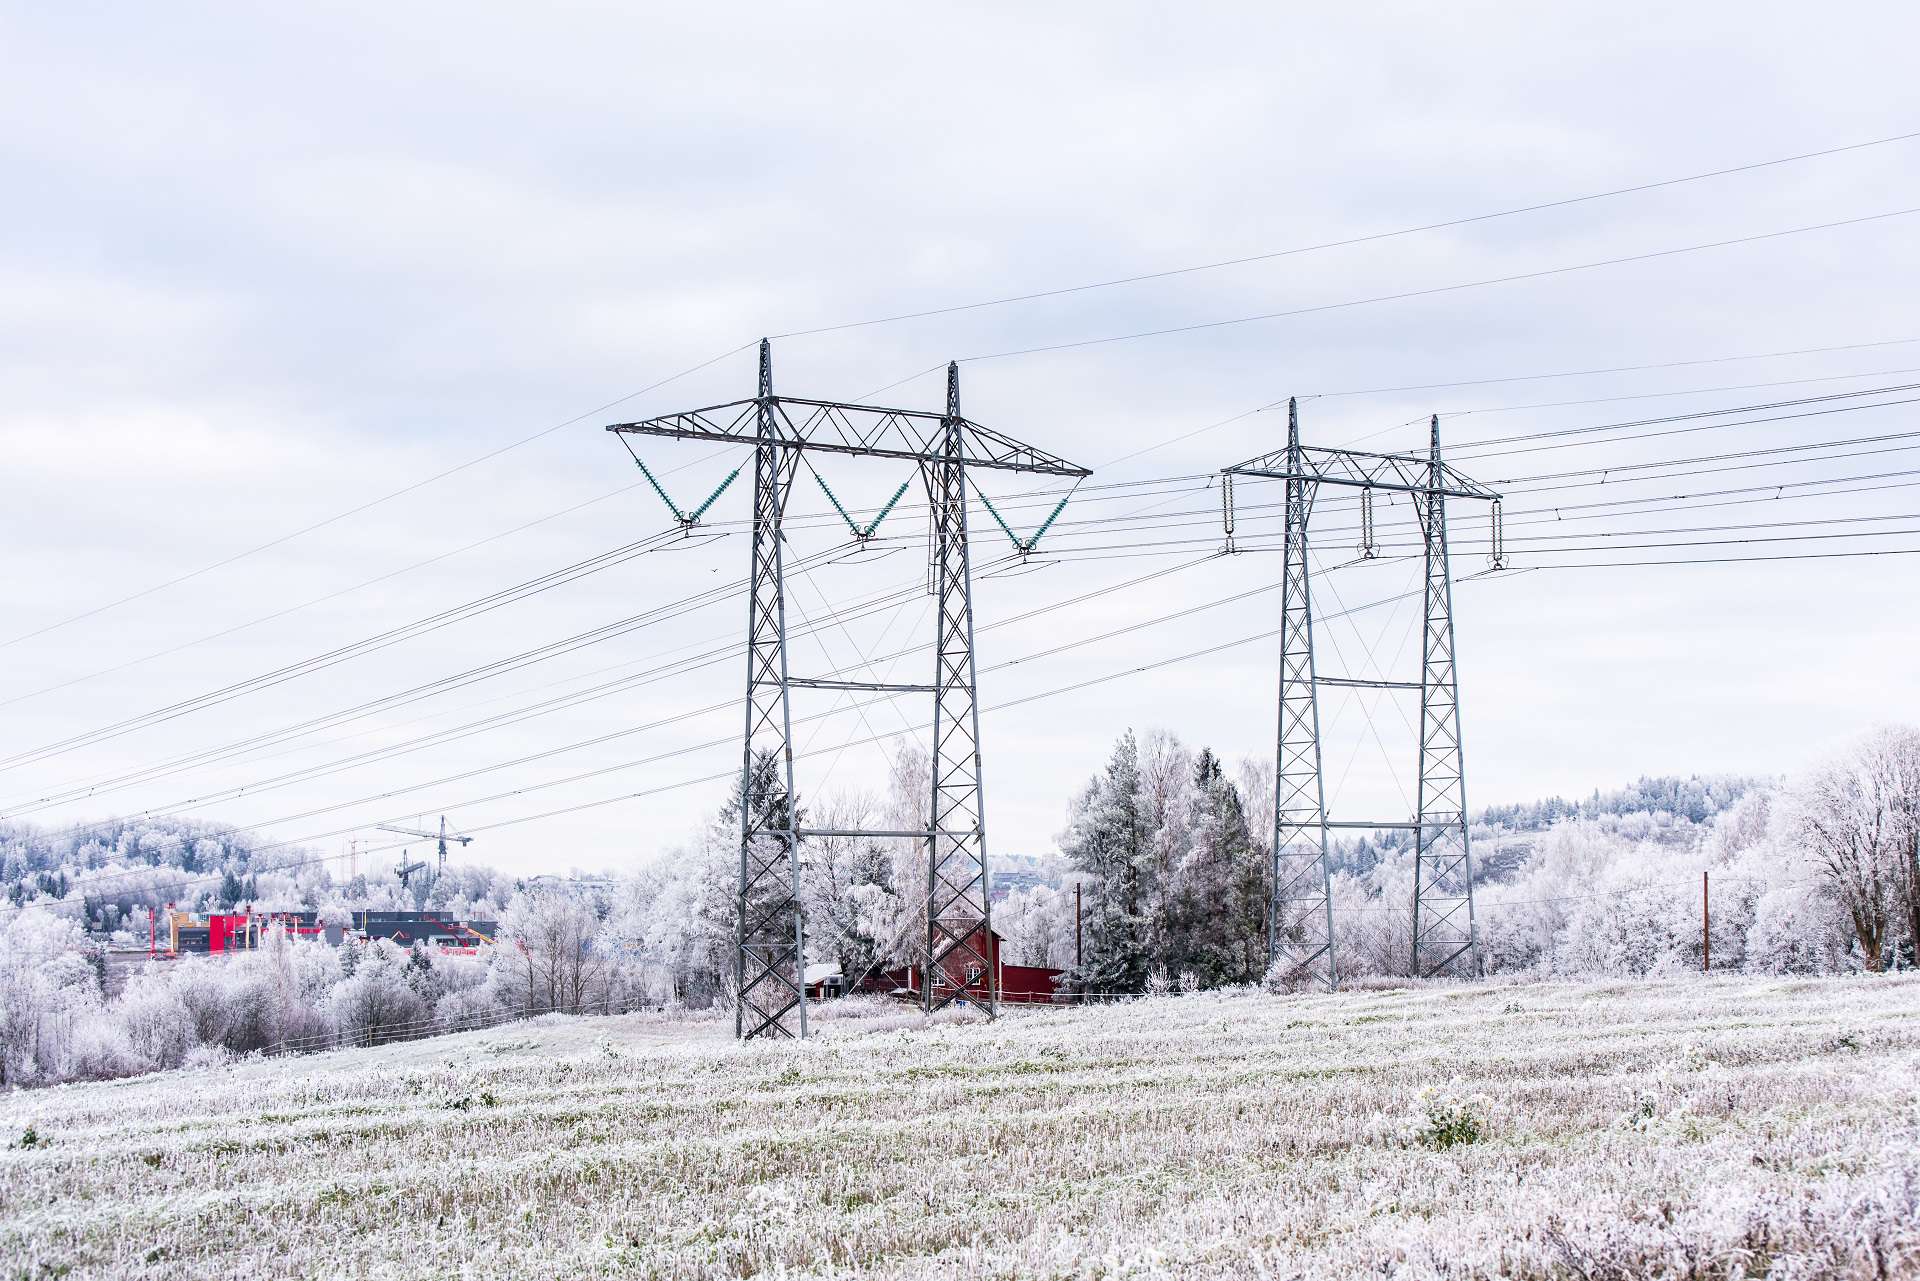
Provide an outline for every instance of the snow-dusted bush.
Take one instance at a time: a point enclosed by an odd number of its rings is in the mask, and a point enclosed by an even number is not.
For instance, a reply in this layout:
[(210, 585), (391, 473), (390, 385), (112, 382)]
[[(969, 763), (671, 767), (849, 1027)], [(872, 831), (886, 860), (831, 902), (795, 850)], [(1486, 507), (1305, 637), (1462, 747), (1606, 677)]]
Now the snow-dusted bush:
[(37, 1083), (65, 1076), (70, 1037), (78, 1019), (97, 1005), (101, 992), (89, 942), (71, 918), (33, 907), (7, 913), (0, 923), (0, 1086)]
[(1745, 942), (1748, 969), (1773, 974), (1810, 974), (1831, 973), (1846, 967), (1848, 958), (1846, 939), (1836, 924), (1834, 907), (1824, 896), (1797, 885), (1784, 885), (1768, 889), (1757, 901)]
[(129, 1052), (129, 1063), (133, 1070), (149, 1070), (178, 1066), (198, 1041), (193, 1014), (172, 980), (172, 974), (152, 966), (132, 978), (111, 1012)]
[(389, 940), (380, 939), (361, 947), (351, 973), (331, 990), (330, 1004), (333, 1023), (347, 1044), (370, 1045), (417, 1036), (430, 1027), (429, 1004), (421, 990), (421, 982), (408, 974), (414, 967), (408, 953)]

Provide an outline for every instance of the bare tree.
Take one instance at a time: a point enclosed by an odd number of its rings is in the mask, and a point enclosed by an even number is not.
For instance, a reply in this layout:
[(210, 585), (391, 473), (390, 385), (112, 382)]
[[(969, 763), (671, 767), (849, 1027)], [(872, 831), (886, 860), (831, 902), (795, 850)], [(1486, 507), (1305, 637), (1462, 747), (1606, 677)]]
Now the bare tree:
[[(894, 921), (885, 950), (889, 961), (904, 962), (919, 960), (925, 951), (928, 886), (927, 850), (923, 839), (895, 839), (889, 841), (893, 866), (892, 883), (896, 896)], [(930, 753), (918, 743), (904, 745), (892, 759), (884, 813), (888, 827), (898, 831), (920, 831), (928, 829), (931, 804), (932, 768)]]
[(1794, 788), (1794, 825), (1848, 921), (1866, 967), (1878, 971), (1889, 966), (1897, 933), (1906, 932), (1911, 947), (1920, 931), (1920, 902), (1914, 864), (1916, 835), (1920, 829), (1920, 732), (1903, 726), (1877, 730), (1840, 757), (1812, 772)]
[(526, 1012), (549, 1010), (581, 1010), (601, 994), (610, 961), (604, 948), (595, 946), (601, 923), (592, 903), (562, 889), (542, 887), (528, 890), (515, 899), (502, 922), (502, 931), (516, 951), (512, 972), (516, 981), (525, 985), (521, 995)]

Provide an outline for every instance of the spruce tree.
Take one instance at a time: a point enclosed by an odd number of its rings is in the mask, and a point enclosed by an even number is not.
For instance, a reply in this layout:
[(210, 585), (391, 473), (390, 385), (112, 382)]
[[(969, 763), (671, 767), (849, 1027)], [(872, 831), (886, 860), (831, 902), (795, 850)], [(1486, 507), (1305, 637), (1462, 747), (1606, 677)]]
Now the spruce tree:
[(1066, 984), (1081, 991), (1131, 993), (1142, 991), (1151, 962), (1147, 950), (1148, 926), (1144, 913), (1150, 858), (1148, 834), (1144, 829), (1138, 745), (1131, 729), (1118, 740), (1104, 772), (1095, 777), (1075, 803), (1061, 847), (1076, 868), (1087, 875), (1082, 961), (1069, 974)]

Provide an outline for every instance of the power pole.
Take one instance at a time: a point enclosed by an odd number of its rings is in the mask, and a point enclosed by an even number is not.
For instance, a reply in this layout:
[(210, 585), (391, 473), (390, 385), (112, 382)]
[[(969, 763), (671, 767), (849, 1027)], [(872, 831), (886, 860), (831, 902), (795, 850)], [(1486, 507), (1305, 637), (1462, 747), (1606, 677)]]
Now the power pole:
[[(750, 400), (608, 426), (609, 432), (753, 445), (755, 455), (745, 736), (743, 746), (741, 850), (736, 918), (736, 1036), (805, 1037), (804, 926), (799, 905), (799, 845), (810, 837), (856, 836), (913, 839), (926, 850), (927, 876), (923, 1003), (930, 1010), (959, 999), (997, 1015), (999, 994), (992, 944), (966, 511), (969, 468), (1081, 478), (1089, 471), (972, 422), (961, 414), (957, 365), (950, 363), (945, 411), (933, 412), (775, 396), (769, 342), (761, 340), (758, 394)], [(782, 522), (786, 499), (802, 454), (809, 451), (914, 463), (928, 492), (932, 526), (930, 579), (937, 602), (934, 681), (921, 685), (794, 675), (789, 671), (785, 620)], [(932, 773), (928, 825), (918, 830), (807, 829), (796, 822), (790, 703), (796, 689), (933, 695)], [(862, 528), (847, 519), (857, 541), (869, 539), (878, 520)], [(1030, 552), (1038, 534), (1015, 546)]]
[[(1498, 502), (1499, 494), (1449, 468), (1441, 457), (1437, 416), (1433, 418), (1427, 456), (1383, 454), (1305, 446), (1300, 442), (1297, 401), (1290, 399), (1286, 448), (1228, 467), (1224, 474), (1283, 480), (1287, 485), (1274, 853), (1269, 926), (1269, 966), (1286, 984), (1311, 983), (1334, 991), (1338, 985), (1332, 912), (1329, 834), (1334, 829), (1410, 831), (1416, 844), (1412, 972), (1430, 976), (1455, 967), (1464, 955), (1471, 974), (1480, 973), (1473, 904), (1444, 502), (1449, 497)], [(1322, 485), (1360, 489), (1365, 521), (1362, 554), (1373, 548), (1372, 496), (1376, 492), (1409, 494), (1422, 528), (1426, 569), (1423, 616), (1423, 670), (1419, 682), (1320, 674), (1314, 662), (1308, 529), (1315, 498)], [(1418, 812), (1409, 821), (1331, 821), (1326, 814), (1318, 694), (1324, 686), (1421, 693)]]
[(1288, 982), (1312, 979), (1332, 991), (1338, 987), (1332, 915), (1331, 875), (1311, 613), (1308, 523), (1317, 487), (1303, 475), (1297, 399), (1289, 398), (1286, 456), (1285, 539), (1282, 593), (1281, 667), (1276, 762), (1276, 803), (1272, 902), (1268, 914), (1268, 966), (1285, 962)]
[(992, 960), (989, 871), (987, 866), (966, 513), (966, 482), (957, 362), (950, 362), (940, 458), (926, 466), (932, 511), (937, 603), (937, 632), (931, 775), (931, 823), (927, 838), (929, 901), (927, 924), (928, 975), (922, 993), (924, 1011), (936, 1008), (936, 980), (943, 975), (958, 989), (982, 998), (990, 1017), (998, 1012), (998, 980)]
[(1465, 955), (1470, 976), (1480, 977), (1481, 963), (1474, 910), (1472, 867), (1455, 656), (1451, 580), (1446, 531), (1445, 490), (1438, 415), (1430, 419), (1429, 489), (1413, 498), (1423, 526), (1425, 571), (1421, 743), (1413, 918), (1412, 971), (1416, 976), (1440, 974)]
[[(736, 916), (736, 1036), (749, 1038), (772, 1030), (801, 1039), (805, 1036), (804, 937), (800, 902), (791, 727), (791, 691), (787, 661), (782, 517), (800, 455), (781, 448), (769, 342), (760, 343), (757, 393), (753, 410), (755, 452), (744, 737), (740, 803), (741, 839)], [(769, 779), (758, 762), (770, 753), (779, 774)]]
[(1074, 886), (1075, 892), (1075, 963), (1076, 969), (1083, 965), (1082, 892), (1082, 883), (1077, 879)]

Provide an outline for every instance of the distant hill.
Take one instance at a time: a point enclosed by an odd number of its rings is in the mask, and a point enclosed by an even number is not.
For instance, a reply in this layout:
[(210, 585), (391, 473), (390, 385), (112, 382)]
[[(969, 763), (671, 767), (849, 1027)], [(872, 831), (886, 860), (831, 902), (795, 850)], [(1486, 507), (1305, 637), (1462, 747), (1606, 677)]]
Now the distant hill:
[[(1732, 775), (1695, 775), (1687, 776), (1647, 776), (1614, 791), (1595, 790), (1588, 798), (1576, 800), (1557, 796), (1535, 801), (1488, 807), (1475, 814), (1471, 823), (1479, 875), (1497, 880), (1524, 861), (1534, 845), (1532, 838), (1566, 819), (1618, 820), (1642, 817), (1645, 838), (1680, 845), (1690, 843), (1697, 828), (1737, 802), (1746, 792), (1769, 784), (1770, 780)], [(1382, 831), (1334, 842), (1331, 859), (1337, 869), (1364, 876), (1387, 854), (1412, 846), (1413, 833), (1406, 831)]]

